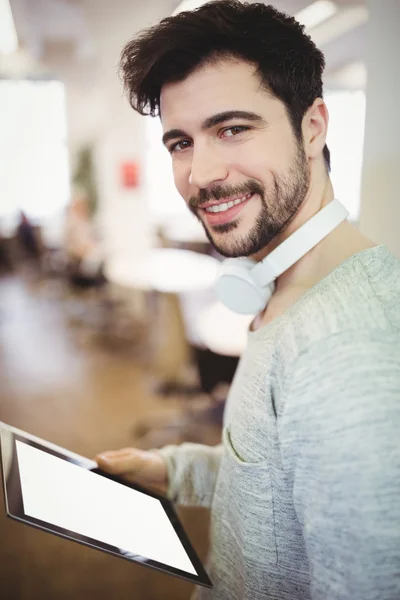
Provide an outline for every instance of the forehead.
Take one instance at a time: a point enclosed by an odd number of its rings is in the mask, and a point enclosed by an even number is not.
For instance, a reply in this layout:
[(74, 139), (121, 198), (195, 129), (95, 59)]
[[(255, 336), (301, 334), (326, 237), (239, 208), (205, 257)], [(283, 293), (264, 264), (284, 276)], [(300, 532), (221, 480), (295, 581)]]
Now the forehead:
[(231, 59), (224, 59), (217, 62), (208, 63), (198, 68), (182, 81), (166, 84), (161, 88), (160, 103), (161, 120), (164, 131), (174, 127), (184, 127), (186, 123), (192, 124), (199, 123), (214, 114), (235, 109), (248, 110), (260, 113), (265, 112), (267, 104), (281, 103), (262, 86), (254, 65), (243, 61)]

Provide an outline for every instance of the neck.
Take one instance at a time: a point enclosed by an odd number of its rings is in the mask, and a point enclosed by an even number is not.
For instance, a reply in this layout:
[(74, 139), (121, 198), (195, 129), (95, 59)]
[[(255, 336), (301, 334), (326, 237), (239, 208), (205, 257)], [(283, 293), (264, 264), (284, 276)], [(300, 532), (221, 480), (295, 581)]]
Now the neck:
[(276, 293), (295, 287), (301, 289), (303, 292), (312, 287), (326, 276), (343, 262), (355, 254), (376, 245), (372, 241), (365, 237), (351, 224), (346, 220), (289, 269), (278, 278), (276, 282)]
[[(356, 253), (376, 245), (372, 241), (365, 237), (352, 225), (348, 221), (344, 221), (325, 238), (276, 280), (275, 297), (287, 291), (292, 294), (295, 289), (300, 295), (317, 283), (343, 262)], [(267, 248), (254, 257), (257, 261), (261, 260), (317, 213), (334, 198), (334, 193), (330, 178), (327, 174), (318, 189), (313, 189), (312, 184), (307, 196), (294, 217), (282, 233), (275, 238)]]

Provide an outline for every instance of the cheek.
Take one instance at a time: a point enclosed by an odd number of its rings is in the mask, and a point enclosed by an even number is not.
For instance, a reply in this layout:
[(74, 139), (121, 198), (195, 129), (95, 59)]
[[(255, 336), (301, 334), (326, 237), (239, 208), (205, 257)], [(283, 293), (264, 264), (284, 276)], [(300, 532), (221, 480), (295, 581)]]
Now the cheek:
[(267, 183), (272, 180), (272, 176), (286, 171), (293, 155), (294, 145), (292, 134), (281, 128), (270, 129), (267, 135), (261, 135), (254, 138), (248, 143), (237, 146), (231, 156), (232, 160), (232, 166), (246, 175), (253, 178)]
[(276, 148), (270, 149), (265, 147), (253, 148), (250, 153), (242, 153), (232, 161), (232, 167), (234, 170), (247, 178), (255, 179), (261, 183), (266, 187), (273, 185), (274, 178), (287, 171), (288, 165), (290, 162), (290, 153), (286, 148), (284, 152), (281, 148)]
[(241, 144), (229, 149), (229, 166), (232, 176), (235, 172), (239, 174), (240, 179), (254, 179), (265, 184), (269, 177), (271, 169), (273, 169), (273, 153), (269, 149), (267, 145), (260, 140), (251, 140), (250, 143)]
[(253, 179), (261, 183), (266, 187), (271, 178), (274, 167), (272, 163), (265, 154), (253, 153), (252, 156), (247, 159), (244, 157), (236, 157), (236, 160), (232, 162), (231, 168), (233, 173), (240, 173), (239, 177), (241, 180), (246, 179)]

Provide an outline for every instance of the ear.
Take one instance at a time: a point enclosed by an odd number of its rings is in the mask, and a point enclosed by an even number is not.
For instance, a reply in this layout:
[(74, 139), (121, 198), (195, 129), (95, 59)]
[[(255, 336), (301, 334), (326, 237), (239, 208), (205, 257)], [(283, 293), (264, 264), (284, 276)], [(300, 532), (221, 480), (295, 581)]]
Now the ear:
[(322, 154), (326, 141), (329, 118), (328, 110), (323, 99), (317, 98), (312, 105), (306, 112), (303, 118), (302, 127), (304, 146), (307, 158), (314, 159), (318, 158)]

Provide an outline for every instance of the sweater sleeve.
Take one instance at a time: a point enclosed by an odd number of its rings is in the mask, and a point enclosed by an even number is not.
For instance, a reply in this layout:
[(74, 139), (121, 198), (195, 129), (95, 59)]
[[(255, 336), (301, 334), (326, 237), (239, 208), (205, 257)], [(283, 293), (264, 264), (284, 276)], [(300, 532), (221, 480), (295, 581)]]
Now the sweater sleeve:
[(167, 446), (157, 451), (165, 461), (167, 465), (169, 484), (167, 495), (175, 503), (194, 506), (211, 507), (215, 486), (223, 450), (222, 445), (210, 446), (188, 443), (177, 446)]
[(310, 566), (312, 600), (399, 600), (400, 593), (400, 346), (398, 333), (374, 332), (338, 334), (311, 347), (298, 358), (288, 379), (279, 425), (283, 466), (293, 487), (294, 504), (302, 530)]

